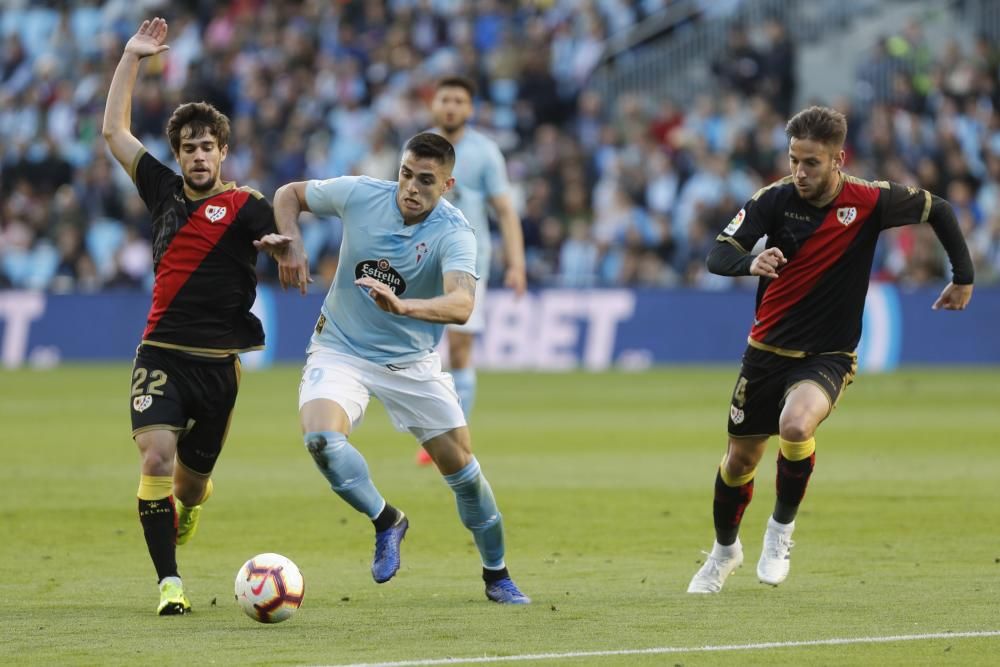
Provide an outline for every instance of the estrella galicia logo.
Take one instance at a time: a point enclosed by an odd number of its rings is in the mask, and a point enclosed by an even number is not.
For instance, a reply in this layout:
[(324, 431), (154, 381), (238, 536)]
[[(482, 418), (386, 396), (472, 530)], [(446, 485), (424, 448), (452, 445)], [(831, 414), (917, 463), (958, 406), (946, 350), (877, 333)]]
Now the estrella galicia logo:
[(358, 263), (355, 268), (355, 277), (358, 278), (368, 276), (390, 287), (397, 296), (401, 296), (405, 292), (406, 284), (402, 276), (392, 267), (387, 259), (382, 258), (377, 260), (364, 260)]

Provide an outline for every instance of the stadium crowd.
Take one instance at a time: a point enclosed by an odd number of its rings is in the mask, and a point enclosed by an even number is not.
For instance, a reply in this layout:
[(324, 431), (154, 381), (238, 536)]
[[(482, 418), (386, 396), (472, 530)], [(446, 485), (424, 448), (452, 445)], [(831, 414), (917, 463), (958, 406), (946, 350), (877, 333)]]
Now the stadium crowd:
[[(695, 100), (656, 102), (638, 94), (605, 101), (586, 88), (587, 78), (601, 57), (605, 39), (669, 4), (668, 0), (508, 1), (409, 0), (271, 3), (254, 0), (166, 2), (9, 3), (0, 13), (3, 52), (0, 56), (0, 285), (66, 291), (151, 286), (152, 274), (148, 214), (124, 172), (111, 159), (100, 134), (104, 99), (121, 46), (145, 15), (164, 14), (170, 22), (169, 51), (151, 60), (133, 99), (133, 132), (159, 159), (172, 163), (163, 128), (172, 109), (182, 101), (207, 100), (231, 117), (232, 132), (224, 176), (271, 196), (285, 182), (358, 172), (394, 180), (399, 148), (408, 137), (431, 125), (427, 105), (438, 76), (465, 73), (478, 84), (476, 124), (497, 139), (506, 155), (525, 234), (530, 285), (692, 286), (723, 289), (733, 282), (708, 275), (703, 261), (717, 233), (758, 188), (787, 173), (785, 122), (795, 100), (795, 44), (777, 20), (737, 30), (711, 69), (716, 80)], [(848, 172), (867, 178), (884, 178), (927, 188), (953, 202), (975, 258), (978, 283), (1000, 281), (1000, 50), (985, 38), (970, 46), (953, 41), (939, 54), (928, 47), (918, 23), (878, 42), (858, 74), (856, 92), (839, 100), (825, 100), (849, 115)], [(947, 275), (947, 262), (928, 227), (896, 229), (885, 235), (876, 260), (877, 277), (913, 285), (938, 280)], [(319, 286), (326, 286), (336, 268), (339, 225), (307, 224), (306, 241)], [(261, 261), (264, 280), (275, 269)]]

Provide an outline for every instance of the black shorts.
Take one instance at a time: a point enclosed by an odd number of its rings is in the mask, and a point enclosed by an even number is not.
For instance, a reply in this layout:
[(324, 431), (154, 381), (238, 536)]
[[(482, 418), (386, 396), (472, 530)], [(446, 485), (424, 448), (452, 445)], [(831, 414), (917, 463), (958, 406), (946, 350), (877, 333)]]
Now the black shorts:
[(224, 444), (237, 395), (240, 377), (240, 363), (237, 354), (218, 359), (201, 357), (140, 344), (133, 366), (130, 402), (133, 437), (150, 430), (168, 430), (178, 432), (177, 459), (190, 470), (203, 475), (211, 473)]
[(853, 380), (857, 366), (856, 356), (840, 353), (810, 355), (800, 358), (787, 357), (748, 346), (743, 356), (740, 374), (733, 392), (729, 413), (728, 428), (729, 435), (737, 437), (768, 436), (779, 433), (779, 418), (787, 394), (797, 385), (803, 382), (812, 382), (818, 386), (828, 395), (832, 409), (845, 389)]

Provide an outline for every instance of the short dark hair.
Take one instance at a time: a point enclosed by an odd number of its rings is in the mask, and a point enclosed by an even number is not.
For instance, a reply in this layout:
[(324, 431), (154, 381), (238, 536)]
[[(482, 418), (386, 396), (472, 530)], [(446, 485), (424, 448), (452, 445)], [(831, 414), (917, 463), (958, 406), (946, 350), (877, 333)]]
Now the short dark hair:
[(476, 95), (477, 89), (475, 82), (471, 79), (467, 77), (458, 75), (451, 75), (440, 79), (436, 85), (435, 90), (439, 90), (448, 87), (455, 87), (464, 89), (469, 95), (470, 99), (474, 99)]
[(410, 152), (419, 158), (427, 158), (436, 160), (449, 169), (453, 168), (455, 161), (455, 151), (453, 145), (445, 138), (437, 134), (429, 132), (422, 132), (409, 139), (404, 148), (404, 152)]
[(192, 137), (198, 137), (207, 131), (213, 135), (221, 148), (228, 145), (230, 130), (230, 123), (228, 117), (219, 111), (211, 104), (204, 102), (194, 102), (179, 105), (173, 113), (167, 123), (166, 132), (171, 147), (175, 155), (179, 153), (182, 129), (186, 126), (190, 126)]
[(785, 128), (786, 136), (790, 139), (806, 139), (841, 147), (845, 142), (848, 128), (846, 118), (841, 112), (828, 107), (812, 106), (799, 112), (789, 120)]

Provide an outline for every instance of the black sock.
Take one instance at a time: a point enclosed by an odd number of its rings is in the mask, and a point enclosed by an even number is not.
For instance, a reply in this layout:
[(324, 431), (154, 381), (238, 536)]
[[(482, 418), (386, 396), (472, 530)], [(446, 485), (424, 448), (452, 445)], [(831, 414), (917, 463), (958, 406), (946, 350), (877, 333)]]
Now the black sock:
[(158, 581), (169, 576), (179, 577), (176, 560), (176, 543), (177, 517), (173, 495), (157, 500), (148, 500), (138, 499), (138, 512), (148, 550), (157, 573)]
[(504, 567), (498, 570), (492, 570), (484, 567), (483, 570), (483, 579), (487, 584), (495, 582), (509, 577), (508, 569)]
[(805, 459), (797, 461), (788, 461), (779, 450), (777, 464), (776, 486), (777, 498), (773, 514), (774, 520), (779, 523), (788, 524), (794, 520), (804, 495), (815, 464), (815, 453)]
[(384, 508), (376, 518), (372, 520), (375, 528), (376, 532), (381, 532), (390, 528), (396, 523), (400, 516), (401, 512), (386, 502)]
[(713, 508), (713, 516), (717, 541), (720, 545), (727, 546), (732, 545), (737, 539), (743, 515), (753, 496), (754, 484), (754, 479), (739, 487), (731, 487), (725, 484), (721, 476), (721, 472), (717, 472)]

